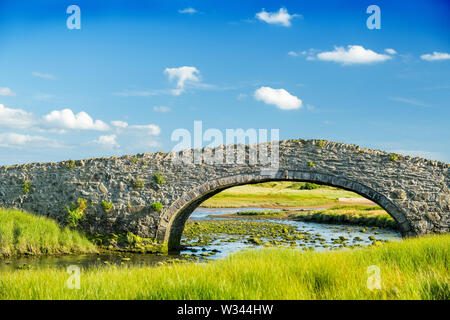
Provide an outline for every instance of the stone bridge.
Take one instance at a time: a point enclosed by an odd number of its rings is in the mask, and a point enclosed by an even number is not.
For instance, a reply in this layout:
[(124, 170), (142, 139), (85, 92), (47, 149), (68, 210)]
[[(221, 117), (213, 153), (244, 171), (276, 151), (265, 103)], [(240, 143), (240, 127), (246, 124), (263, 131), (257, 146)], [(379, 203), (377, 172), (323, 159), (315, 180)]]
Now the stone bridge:
[[(278, 170), (265, 170), (264, 164), (250, 164), (242, 159), (232, 164), (191, 163), (187, 164), (177, 161), (179, 153), (160, 153), (48, 163), (36, 163), (0, 167), (0, 207), (14, 207), (50, 217), (64, 224), (68, 214), (67, 207), (76, 204), (79, 198), (86, 199), (88, 205), (78, 227), (89, 233), (120, 233), (130, 231), (141, 236), (154, 238), (169, 245), (169, 249), (177, 249), (186, 220), (197, 206), (210, 197), (225, 189), (239, 185), (278, 180), (313, 182), (343, 188), (357, 193), (375, 202), (385, 209), (397, 222), (402, 235), (407, 236), (435, 233), (445, 233), (449, 231), (450, 195), (449, 164), (424, 159), (399, 156), (381, 151), (361, 148), (357, 146), (320, 140), (280, 140)], [(251, 147), (240, 145), (243, 154), (233, 149), (233, 155), (249, 158)], [(162, 209), (157, 207), (154, 203), (162, 203)], [(215, 155), (223, 146), (213, 150)], [(197, 151), (189, 150), (184, 152), (190, 154)]]

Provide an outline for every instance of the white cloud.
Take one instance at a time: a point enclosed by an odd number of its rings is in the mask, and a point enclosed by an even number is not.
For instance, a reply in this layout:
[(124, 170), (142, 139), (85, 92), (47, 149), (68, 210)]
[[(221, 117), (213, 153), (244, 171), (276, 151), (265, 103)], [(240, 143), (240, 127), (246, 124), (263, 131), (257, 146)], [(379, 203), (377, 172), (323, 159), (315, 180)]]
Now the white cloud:
[(50, 99), (55, 98), (55, 95), (43, 93), (39, 93), (35, 95), (34, 96), (33, 98), (37, 100), (41, 100), (41, 101)]
[(198, 12), (197, 10), (191, 7), (186, 8), (181, 10), (178, 10), (179, 13), (184, 14), (194, 14)]
[(170, 81), (177, 80), (176, 89), (171, 90), (173, 95), (179, 95), (185, 91), (185, 85), (190, 84), (199, 83), (200, 79), (196, 74), (200, 75), (200, 71), (196, 68), (191, 66), (185, 66), (177, 68), (166, 68), (164, 72), (168, 75)]
[(280, 8), (278, 12), (267, 12), (263, 8), (262, 11), (256, 14), (256, 18), (267, 23), (279, 25), (287, 27), (291, 26), (291, 19), (300, 15), (296, 14), (289, 14), (286, 8)]
[(289, 51), (288, 54), (290, 56), (298, 56), (298, 53), (294, 51)]
[(431, 54), (427, 54), (421, 55), (421, 59), (428, 61), (433, 61), (446, 60), (450, 59), (450, 55), (449, 53), (437, 52), (436, 51)]
[(149, 124), (147, 125), (132, 125), (128, 127), (131, 129), (135, 129), (133, 130), (141, 132), (147, 135), (153, 136), (157, 136), (160, 134), (161, 130), (159, 126), (154, 124)]
[(33, 72), (32, 71), (32, 75), (36, 77), (47, 79), (53, 80), (57, 78), (54, 75), (45, 73)]
[(15, 94), (10, 88), (6, 87), (0, 87), (0, 96), (16, 96), (16, 92)]
[(297, 97), (292, 95), (284, 89), (275, 89), (268, 87), (261, 87), (255, 91), (254, 96), (256, 100), (261, 101), (265, 103), (274, 105), (278, 108), (284, 110), (291, 110), (298, 109), (302, 107), (302, 101)]
[(155, 112), (159, 112), (164, 113), (169, 112), (171, 109), (169, 107), (165, 106), (154, 106), (153, 109)]
[(394, 101), (408, 104), (421, 107), (429, 107), (429, 105), (428, 104), (421, 101), (419, 101), (415, 99), (406, 98), (402, 97), (391, 97), (390, 100)]
[(163, 90), (142, 90), (138, 91), (134, 90), (136, 91), (129, 91), (117, 92), (113, 93), (113, 95), (127, 97), (143, 97), (159, 95), (165, 93), (169, 93)]
[(98, 140), (94, 140), (94, 144), (95, 143), (103, 147), (111, 149), (114, 148), (119, 148), (120, 146), (117, 142), (116, 140), (117, 136), (113, 134), (114, 135), (103, 135), (98, 138)]
[(319, 60), (336, 62), (344, 65), (359, 64), (368, 64), (385, 61), (391, 59), (391, 56), (377, 53), (371, 50), (358, 45), (349, 45), (346, 50), (344, 47), (335, 47), (334, 51), (324, 52), (318, 53), (316, 56)]
[(247, 98), (247, 94), (243, 93), (239, 93), (237, 96), (237, 99), (241, 101)]
[(123, 121), (118, 120), (116, 121), (111, 121), (111, 124), (115, 127), (121, 128), (125, 128), (128, 127), (128, 123)]
[(37, 148), (47, 147), (54, 148), (63, 147), (63, 145), (56, 141), (39, 136), (35, 136), (13, 133), (0, 133), (0, 147), (22, 148), (25, 147), (39, 147)]
[(1, 126), (17, 129), (26, 129), (32, 127), (34, 123), (34, 118), (32, 114), (20, 109), (7, 108), (2, 104), (0, 104), (0, 128)]
[(87, 113), (82, 111), (75, 115), (70, 109), (64, 109), (62, 110), (57, 110), (53, 111), (49, 114), (43, 117), (43, 122), (47, 125), (55, 128), (68, 129), (93, 130), (104, 131), (109, 129), (109, 126), (101, 120), (93, 120)]
[(386, 50), (385, 48), (385, 52), (391, 55), (393, 55), (397, 54), (396, 50), (395, 50), (391, 48), (387, 48)]

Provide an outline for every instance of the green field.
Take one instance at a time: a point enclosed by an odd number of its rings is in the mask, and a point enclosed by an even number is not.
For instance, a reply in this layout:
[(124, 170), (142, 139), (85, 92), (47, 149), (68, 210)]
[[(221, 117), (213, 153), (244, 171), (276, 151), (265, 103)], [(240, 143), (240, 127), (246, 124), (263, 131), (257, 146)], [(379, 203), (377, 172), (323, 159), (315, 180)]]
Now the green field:
[[(166, 265), (154, 268), (128, 267), (91, 269), (81, 272), (80, 289), (69, 289), (65, 286), (69, 276), (64, 269), (21, 270), (2, 272), (0, 279), (0, 299), (442, 299), (446, 300), (450, 299), (449, 254), (450, 235), (436, 235), (391, 243), (371, 248), (328, 252), (304, 252), (292, 249), (264, 249), (240, 252), (224, 259), (204, 264), (189, 263)], [(369, 266), (378, 266), (381, 289), (369, 290), (367, 283), (374, 275), (367, 272)]]
[(5, 257), (23, 254), (29, 255), (48, 254), (61, 254), (74, 253), (95, 252), (97, 248), (84, 236), (76, 231), (60, 227), (55, 221), (45, 217), (33, 215), (23, 211), (11, 209), (0, 209), (0, 257)]
[(225, 190), (202, 203), (201, 207), (212, 207), (221, 208), (226, 207), (230, 208), (241, 207), (308, 207), (334, 204), (338, 204), (338, 198), (363, 198), (355, 193), (341, 189), (325, 186), (311, 190), (303, 190), (299, 189), (306, 183), (288, 182), (269, 182), (259, 184), (238, 186)]

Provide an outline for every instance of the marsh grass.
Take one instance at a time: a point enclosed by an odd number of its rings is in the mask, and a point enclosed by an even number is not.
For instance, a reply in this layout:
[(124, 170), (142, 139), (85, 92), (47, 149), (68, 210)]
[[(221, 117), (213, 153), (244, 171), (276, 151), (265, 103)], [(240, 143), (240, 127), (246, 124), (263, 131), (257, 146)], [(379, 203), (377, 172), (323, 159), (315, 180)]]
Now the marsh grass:
[[(271, 218), (288, 219), (300, 221), (324, 223), (360, 225), (381, 227), (384, 228), (397, 229), (398, 226), (396, 221), (383, 209), (379, 206), (365, 205), (336, 205), (330, 208), (319, 210), (304, 211), (288, 210), (257, 210), (248, 210), (236, 212), (234, 215), (242, 217), (267, 218)], [(228, 217), (231, 215), (223, 215)]]
[[(169, 265), (153, 268), (142, 268), (134, 267), (89, 269), (81, 271), (81, 288), (77, 290), (69, 290), (65, 285), (69, 276), (64, 269), (20, 270), (3, 272), (0, 278), (0, 299), (216, 299), (437, 299), (448, 300), (450, 296), (448, 263), (450, 235), (441, 235), (406, 240), (402, 242), (389, 243), (382, 246), (351, 250), (328, 252), (304, 252), (292, 249), (275, 248), (246, 251), (234, 254), (225, 259), (203, 264), (190, 263)], [(381, 290), (369, 290), (367, 286), (368, 273), (367, 268), (372, 265), (379, 266), (381, 273)]]
[(62, 254), (80, 252), (95, 252), (95, 246), (86, 238), (78, 232), (65, 228), (60, 227), (56, 222), (48, 218), (40, 216), (36, 216), (23, 211), (12, 209), (0, 209), (0, 257), (7, 257), (22, 254), (34, 255), (41, 254)]
[(298, 212), (290, 216), (295, 220), (325, 223), (351, 224), (358, 225), (374, 226), (386, 228), (397, 229), (397, 222), (383, 209), (379, 206), (355, 205), (337, 205), (327, 209), (301, 212)]

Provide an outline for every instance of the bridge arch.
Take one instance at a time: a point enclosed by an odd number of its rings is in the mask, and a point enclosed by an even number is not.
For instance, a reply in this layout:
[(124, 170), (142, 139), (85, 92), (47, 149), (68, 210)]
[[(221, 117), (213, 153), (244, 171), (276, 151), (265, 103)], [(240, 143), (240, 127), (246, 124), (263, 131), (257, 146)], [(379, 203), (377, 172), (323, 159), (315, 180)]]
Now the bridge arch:
[(341, 188), (358, 194), (378, 204), (391, 215), (398, 224), (400, 232), (404, 236), (408, 236), (413, 234), (412, 229), (406, 218), (405, 212), (404, 212), (384, 195), (363, 184), (344, 177), (340, 177), (321, 172), (310, 172), (298, 170), (286, 170), (277, 172), (272, 175), (263, 175), (259, 171), (252, 174), (235, 175), (216, 179), (207, 182), (193, 189), (173, 202), (171, 206), (165, 210), (159, 221), (156, 235), (158, 240), (168, 244), (168, 250), (178, 250), (185, 224), (192, 212), (203, 202), (218, 193), (226, 189), (237, 186), (242, 185), (273, 181), (292, 181), (317, 183)]

